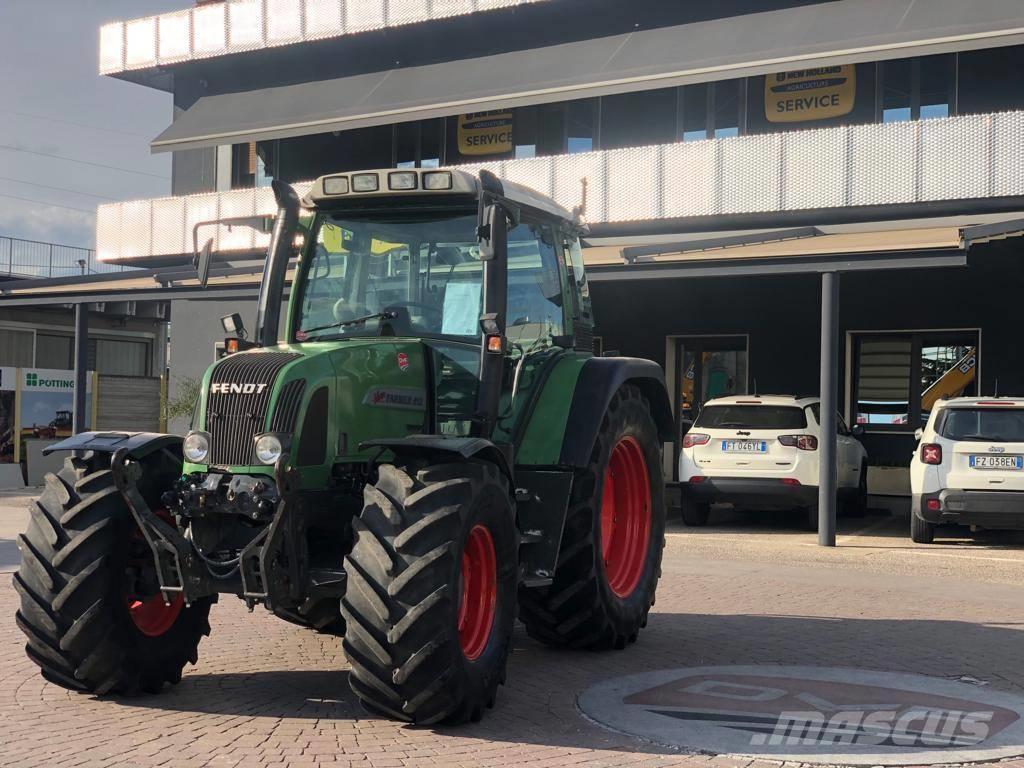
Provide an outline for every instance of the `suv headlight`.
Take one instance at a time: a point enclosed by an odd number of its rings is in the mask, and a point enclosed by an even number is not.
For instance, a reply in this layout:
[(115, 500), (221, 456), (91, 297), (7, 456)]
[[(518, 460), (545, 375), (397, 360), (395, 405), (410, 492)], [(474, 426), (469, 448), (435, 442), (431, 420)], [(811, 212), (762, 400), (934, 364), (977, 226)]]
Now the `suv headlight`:
[(192, 463), (203, 463), (209, 454), (210, 446), (209, 436), (203, 432), (194, 431), (186, 434), (183, 440), (182, 448), (185, 459)]
[(269, 465), (275, 464), (283, 452), (283, 445), (279, 436), (274, 434), (264, 434), (257, 436), (255, 444), (255, 450), (257, 458), (261, 463)]

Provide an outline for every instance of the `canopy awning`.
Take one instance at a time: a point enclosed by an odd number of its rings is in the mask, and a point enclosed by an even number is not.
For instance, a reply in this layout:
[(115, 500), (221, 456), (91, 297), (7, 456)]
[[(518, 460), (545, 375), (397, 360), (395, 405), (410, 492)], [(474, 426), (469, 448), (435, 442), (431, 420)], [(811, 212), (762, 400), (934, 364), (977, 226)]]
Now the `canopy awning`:
[(150, 144), (154, 153), (289, 137), (495, 109), (651, 89), (816, 66), (870, 61), (1024, 42), (1024, 6), (1017, 0), (928, 0), (844, 0), (637, 32), (503, 54), (272, 88), (202, 97)]

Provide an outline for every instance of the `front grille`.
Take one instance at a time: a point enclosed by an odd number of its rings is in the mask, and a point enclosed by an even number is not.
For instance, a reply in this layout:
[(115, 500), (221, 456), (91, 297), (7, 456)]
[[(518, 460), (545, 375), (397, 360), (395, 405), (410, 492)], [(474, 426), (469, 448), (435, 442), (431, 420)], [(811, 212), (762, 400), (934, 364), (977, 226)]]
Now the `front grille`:
[[(262, 431), (275, 379), (283, 367), (301, 356), (295, 353), (279, 352), (252, 352), (231, 355), (217, 365), (211, 375), (211, 386), (206, 409), (206, 428), (210, 435), (211, 445), (211, 464), (219, 466), (248, 465), (255, 463), (254, 450), (254, 437)], [(214, 392), (214, 384), (254, 385), (249, 392)]]

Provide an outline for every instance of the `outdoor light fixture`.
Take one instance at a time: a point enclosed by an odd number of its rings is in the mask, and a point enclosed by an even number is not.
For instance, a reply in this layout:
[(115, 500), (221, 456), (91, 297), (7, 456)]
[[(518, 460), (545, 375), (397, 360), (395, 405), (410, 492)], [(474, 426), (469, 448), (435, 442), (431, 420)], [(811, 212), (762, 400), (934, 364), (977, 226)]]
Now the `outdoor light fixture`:
[(445, 171), (426, 172), (423, 176), (423, 187), (427, 190), (449, 190), (453, 188), (452, 173)]
[(374, 192), (379, 190), (379, 179), (377, 174), (373, 173), (363, 173), (353, 175), (351, 179), (351, 184), (353, 192)]
[(203, 463), (209, 454), (210, 446), (209, 436), (206, 433), (197, 431), (191, 431), (183, 438), (182, 448), (183, 454), (186, 460), (192, 463)]
[(415, 190), (417, 187), (417, 175), (415, 172), (404, 171), (391, 173), (387, 176), (390, 190)]
[(329, 177), (324, 179), (324, 194), (333, 195), (347, 194), (349, 191), (349, 181), (347, 177), (343, 176)]
[(232, 313), (232, 314), (221, 317), (222, 328), (227, 335), (238, 335), (244, 337), (245, 333), (243, 321), (239, 313)]

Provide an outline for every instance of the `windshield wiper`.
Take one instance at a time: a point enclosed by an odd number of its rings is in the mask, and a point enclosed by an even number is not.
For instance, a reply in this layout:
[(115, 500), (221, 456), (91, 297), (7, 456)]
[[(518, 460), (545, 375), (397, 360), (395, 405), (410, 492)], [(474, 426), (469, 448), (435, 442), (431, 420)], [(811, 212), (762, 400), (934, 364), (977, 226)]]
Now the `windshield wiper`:
[(329, 329), (345, 327), (352, 325), (361, 324), (374, 319), (394, 319), (398, 316), (397, 312), (388, 310), (382, 312), (374, 313), (348, 320), (341, 321), (305, 329), (300, 329), (297, 334), (302, 333), (306, 334)]

